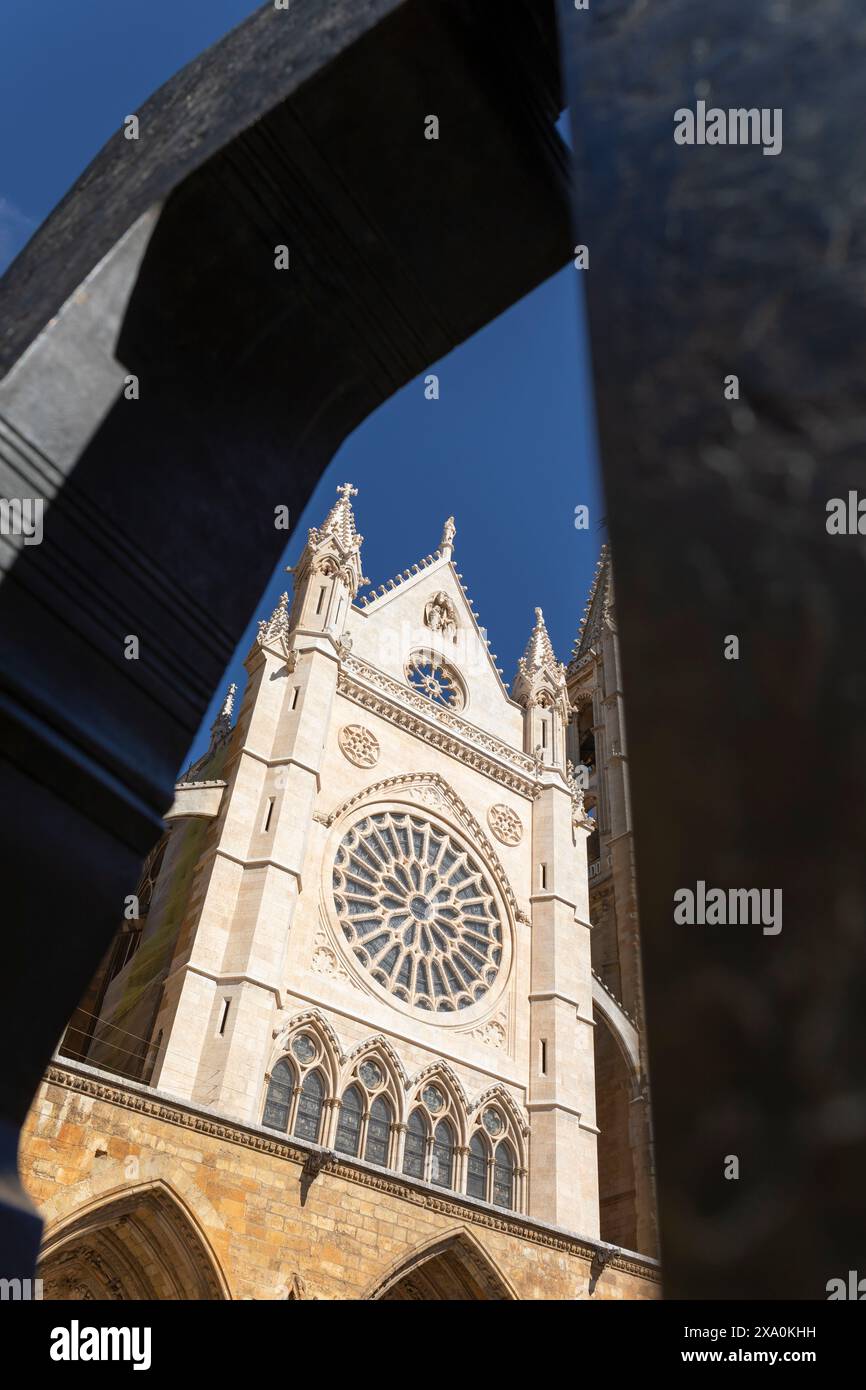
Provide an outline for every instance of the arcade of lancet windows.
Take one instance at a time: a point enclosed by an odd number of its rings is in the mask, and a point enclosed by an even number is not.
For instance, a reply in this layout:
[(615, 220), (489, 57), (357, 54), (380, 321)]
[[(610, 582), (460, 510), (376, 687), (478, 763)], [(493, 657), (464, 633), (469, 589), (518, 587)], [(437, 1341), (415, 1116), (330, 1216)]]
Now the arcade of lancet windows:
[(410, 1082), (391, 1046), (381, 1037), (370, 1041), (347, 1058), (338, 1055), (331, 1029), (321, 1027), (315, 1018), (306, 1017), (281, 1041), (280, 1054), (268, 1075), (262, 1123), (269, 1128), (405, 1175), (506, 1209), (523, 1210), (526, 1171), (524, 1154), (527, 1129), (514, 1102), (500, 1085), (491, 1088), (470, 1105), (447, 1064), (432, 1064)]

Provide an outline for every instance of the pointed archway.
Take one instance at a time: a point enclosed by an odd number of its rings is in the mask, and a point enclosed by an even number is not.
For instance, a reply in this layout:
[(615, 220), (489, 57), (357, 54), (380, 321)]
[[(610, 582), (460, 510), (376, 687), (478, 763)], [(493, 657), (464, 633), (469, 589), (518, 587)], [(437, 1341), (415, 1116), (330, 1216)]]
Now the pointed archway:
[(492, 1301), (515, 1300), (517, 1295), (504, 1276), (496, 1267), (477, 1239), (469, 1230), (463, 1229), (444, 1237), (440, 1237), (420, 1247), (397, 1263), (366, 1297), (370, 1299), (382, 1301)]
[(48, 1235), (39, 1259), (38, 1275), (43, 1281), (43, 1297), (47, 1300), (221, 1300), (231, 1296), (205, 1239), (188, 1212), (165, 1184), (160, 1182), (128, 1191), (78, 1212)]
[(595, 1006), (594, 1050), (596, 1086), (596, 1120), (598, 1127), (598, 1166), (601, 1240), (632, 1250), (638, 1249), (638, 1219), (633, 1126), (631, 1112), (635, 1089), (635, 1074), (619, 1038), (606, 1014)]

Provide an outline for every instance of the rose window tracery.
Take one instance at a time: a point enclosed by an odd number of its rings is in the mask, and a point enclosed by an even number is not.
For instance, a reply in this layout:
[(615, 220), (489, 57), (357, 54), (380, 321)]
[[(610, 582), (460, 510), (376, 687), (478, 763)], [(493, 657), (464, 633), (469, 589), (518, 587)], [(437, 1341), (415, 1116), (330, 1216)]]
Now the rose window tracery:
[(461, 682), (455, 671), (446, 663), (433, 654), (427, 653), (414, 653), (407, 662), (405, 672), (408, 683), (432, 701), (457, 710), (463, 709), (465, 703), (465, 696)]
[(420, 1009), (444, 1012), (466, 1009), (485, 997), (497, 978), (502, 958), (502, 923), (486, 873), (469, 851), (451, 832), (413, 814), (389, 811), (365, 817), (345, 835), (337, 852), (333, 872), (334, 903), (342, 931), (357, 960), (383, 988), (397, 998)]

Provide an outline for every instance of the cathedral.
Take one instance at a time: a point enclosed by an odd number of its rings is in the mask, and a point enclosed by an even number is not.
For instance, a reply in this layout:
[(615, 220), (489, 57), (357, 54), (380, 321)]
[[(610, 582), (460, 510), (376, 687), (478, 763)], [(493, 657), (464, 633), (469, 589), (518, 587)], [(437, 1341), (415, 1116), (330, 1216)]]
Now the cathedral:
[(123, 906), (121, 928), (62, 1039), (31, 1110), (20, 1153), (23, 1181), (46, 1222), (38, 1276), (49, 1299), (645, 1299), (659, 1296), (651, 1130), (625, 728), (610, 553), (604, 548), (570, 663), (558, 661), (539, 608), (509, 690), (455, 563), (456, 526), (449, 517), (436, 551), (371, 592), (365, 574), (349, 484), (320, 526), (311, 528), (287, 593), (257, 630), (242, 700), (231, 687), (204, 754), (181, 777), (160, 838)]

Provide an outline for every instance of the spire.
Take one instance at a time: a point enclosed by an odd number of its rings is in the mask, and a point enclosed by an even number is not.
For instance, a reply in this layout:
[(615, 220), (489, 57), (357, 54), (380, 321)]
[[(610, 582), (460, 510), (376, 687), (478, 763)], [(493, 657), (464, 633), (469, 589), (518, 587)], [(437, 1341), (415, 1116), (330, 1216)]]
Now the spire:
[(234, 705), (234, 699), (237, 689), (236, 683), (232, 682), (229, 687), (227, 693), (224, 703), (215, 723), (222, 721), (230, 723)]
[(447, 560), (451, 559), (453, 548), (453, 543), (456, 532), (456, 528), (454, 516), (452, 515), (447, 518), (443, 528), (443, 532), (439, 545), (439, 550), (443, 557)]
[(289, 623), (289, 601), (288, 592), (283, 592), (269, 620), (261, 620), (258, 625), (257, 641), (259, 646), (288, 637)]
[(311, 542), (314, 536), (320, 541), (327, 536), (333, 536), (344, 550), (351, 550), (356, 540), (359, 547), (364, 538), (359, 536), (356, 529), (354, 516), (350, 498), (358, 495), (358, 489), (348, 482), (337, 487), (339, 500), (333, 506), (321, 528), (311, 528), (310, 533)]
[(202, 774), (207, 775), (208, 766), (214, 755), (228, 740), (232, 731), (232, 717), (237, 686), (233, 681), (229, 687), (221, 709), (211, 725), (209, 746), (205, 753), (192, 763), (179, 779), (180, 784), (202, 780)]
[(321, 527), (310, 527), (308, 534), (308, 543), (295, 570), (296, 576), (305, 574), (308, 565), (315, 570), (330, 566), (333, 572), (342, 574), (354, 598), (358, 588), (370, 582), (363, 576), (360, 555), (363, 537), (357, 532), (351, 498), (357, 495), (357, 489), (349, 482), (337, 487), (338, 499), (331, 509)]
[(534, 609), (535, 623), (525, 650), (521, 664), (530, 670), (536, 670), (548, 664), (556, 665), (556, 659), (553, 647), (544, 621), (543, 612), (539, 606)]
[(512, 687), (512, 697), (518, 702), (527, 706), (538, 703), (538, 698), (543, 692), (545, 701), (548, 697), (555, 703), (561, 704), (566, 720), (568, 712), (568, 703), (565, 691), (565, 667), (557, 661), (541, 608), (537, 606), (534, 611), (535, 621), (524, 654), (518, 662), (518, 670)]
[(227, 739), (231, 731), (234, 699), (238, 686), (233, 682), (229, 687), (221, 710), (213, 722), (210, 732), (210, 747), (209, 752), (213, 752), (219, 745)]
[(600, 639), (605, 625), (609, 625), (613, 601), (613, 581), (609, 546), (604, 544), (601, 550), (588, 600), (581, 621), (569, 664), (569, 669), (574, 670)]

